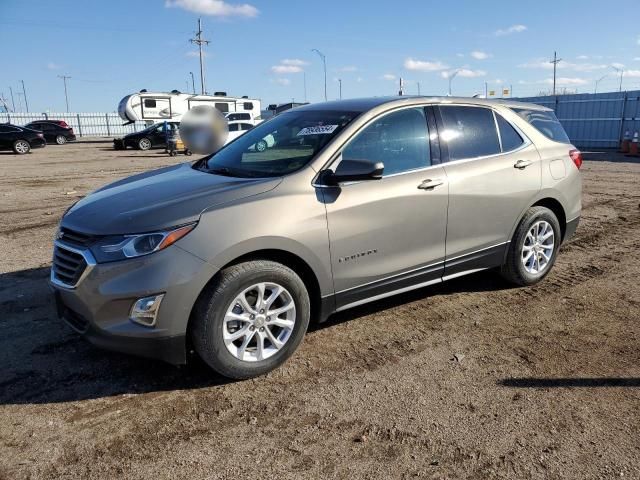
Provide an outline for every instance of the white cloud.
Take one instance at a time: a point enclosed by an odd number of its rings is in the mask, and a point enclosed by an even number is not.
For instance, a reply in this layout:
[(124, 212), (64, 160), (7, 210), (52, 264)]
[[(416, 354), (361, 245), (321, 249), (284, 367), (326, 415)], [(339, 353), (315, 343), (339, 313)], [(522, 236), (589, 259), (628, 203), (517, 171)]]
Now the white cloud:
[(47, 69), (52, 70), (57, 70), (63, 67), (60, 66), (62, 65), (57, 64), (53, 62), (48, 62), (47, 65)]
[(258, 9), (251, 5), (247, 4), (231, 4), (221, 0), (165, 0), (165, 7), (177, 7), (194, 13), (222, 17), (238, 16), (247, 17), (256, 17), (259, 13)]
[(636, 61), (640, 61), (640, 57), (634, 57), (634, 59), (632, 60)]
[(576, 58), (579, 60), (588, 60), (589, 58), (589, 56), (587, 55), (580, 55)]
[(445, 71), (441, 72), (441, 76), (446, 79), (455, 74), (460, 77), (471, 78), (475, 78), (479, 77), (486, 76), (487, 72), (483, 70), (473, 70), (465, 68), (461, 68), (463, 69), (458, 69), (456, 74), (456, 70), (450, 71)]
[(495, 30), (494, 35), (499, 36), (509, 35), (515, 33), (519, 33), (523, 32), (527, 30), (527, 26), (520, 24), (516, 24), (504, 29)]
[[(589, 72), (608, 68), (608, 65), (604, 64), (584, 63), (574, 63), (561, 60), (557, 65), (557, 69), (566, 69), (581, 72)], [(552, 70), (553, 69), (553, 65), (549, 59), (539, 58), (519, 65), (517, 65), (521, 68)]]
[(358, 71), (358, 69), (357, 67), (352, 65), (347, 65), (349, 66), (345, 66), (338, 69), (338, 71), (343, 72), (354, 72)]
[(611, 67), (613, 67), (617, 69), (622, 69), (626, 66), (624, 64), (616, 62), (612, 62), (614, 63), (611, 63)]
[(302, 67), (298, 66), (290, 65), (276, 65), (271, 67), (271, 71), (276, 74), (286, 74), (299, 73), (303, 71)]
[(407, 58), (404, 63), (404, 67), (408, 70), (417, 71), (430, 72), (441, 71), (450, 68), (446, 65), (439, 61), (433, 61), (435, 62), (418, 60), (411, 58)]
[(382, 79), (391, 81), (396, 80), (396, 76), (392, 74), (387, 74), (389, 73), (385, 74), (381, 77)]
[[(574, 78), (568, 77), (558, 77), (556, 80), (556, 84), (559, 85), (577, 86), (582, 85), (589, 83), (587, 80), (580, 78), (572, 77)], [(551, 85), (553, 84), (553, 79), (550, 78), (537, 82), (540, 83)]]
[(286, 86), (290, 85), (291, 81), (287, 78), (277, 78), (273, 80), (276, 83), (282, 86)]
[(490, 57), (491, 57), (491, 55), (485, 52), (481, 51), (473, 51), (469, 54), (475, 59), (480, 60), (484, 60)]
[(636, 78), (640, 77), (640, 70), (625, 70), (624, 73), (624, 77), (631, 77)]
[(301, 67), (309, 64), (307, 63), (309, 62), (299, 59), (282, 59), (280, 63), (281, 65), (296, 66)]

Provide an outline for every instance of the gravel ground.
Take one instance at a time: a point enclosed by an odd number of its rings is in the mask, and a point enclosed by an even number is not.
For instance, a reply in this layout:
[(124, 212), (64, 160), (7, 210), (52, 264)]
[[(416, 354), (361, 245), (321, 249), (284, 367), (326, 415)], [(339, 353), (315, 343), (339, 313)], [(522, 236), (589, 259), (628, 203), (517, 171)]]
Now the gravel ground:
[(555, 268), (543, 283), (533, 288), (509, 288), (493, 273), (482, 273), (342, 313), (310, 331), (298, 353), (278, 371), (251, 381), (229, 382), (212, 374), (198, 362), (183, 368), (107, 352), (91, 347), (56, 318), (46, 284), (54, 229), (66, 206), (100, 185), (134, 173), (187, 159), (173, 159), (159, 152), (113, 151), (108, 143), (84, 141), (64, 146), (51, 146), (22, 157), (0, 152), (0, 452), (0, 479), (47, 478), (284, 478), (516, 478), (539, 479), (640, 478), (640, 163), (612, 153), (590, 155), (584, 165), (584, 217), (575, 237), (563, 247)]

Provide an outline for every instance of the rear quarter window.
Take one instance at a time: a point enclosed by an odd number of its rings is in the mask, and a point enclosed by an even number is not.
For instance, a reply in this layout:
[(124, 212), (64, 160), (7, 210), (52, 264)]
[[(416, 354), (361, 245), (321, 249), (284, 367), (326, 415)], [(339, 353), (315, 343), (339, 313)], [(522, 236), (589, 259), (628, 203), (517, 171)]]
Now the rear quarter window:
[(546, 137), (557, 142), (564, 143), (571, 143), (569, 138), (560, 122), (553, 111), (548, 111), (528, 109), (518, 108), (513, 108), (513, 111), (535, 128)]

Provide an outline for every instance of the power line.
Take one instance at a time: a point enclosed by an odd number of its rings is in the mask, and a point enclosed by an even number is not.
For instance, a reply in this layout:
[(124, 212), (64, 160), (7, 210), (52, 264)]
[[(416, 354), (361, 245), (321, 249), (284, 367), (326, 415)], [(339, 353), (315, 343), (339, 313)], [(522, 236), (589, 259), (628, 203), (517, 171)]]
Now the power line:
[(202, 45), (209, 45), (210, 41), (203, 39), (202, 36), (201, 20), (199, 17), (198, 22), (198, 30), (196, 33), (196, 38), (192, 39), (189, 39), (189, 42), (198, 45), (199, 51), (200, 70), (201, 82), (201, 94), (204, 95), (206, 94), (205, 80), (203, 62), (203, 54)]

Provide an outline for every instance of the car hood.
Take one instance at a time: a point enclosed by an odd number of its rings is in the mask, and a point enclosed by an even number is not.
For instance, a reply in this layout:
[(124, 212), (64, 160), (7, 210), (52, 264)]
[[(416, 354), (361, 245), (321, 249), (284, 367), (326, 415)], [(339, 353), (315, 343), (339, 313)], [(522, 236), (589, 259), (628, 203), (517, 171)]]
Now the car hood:
[(80, 200), (66, 213), (61, 222), (64, 227), (92, 235), (127, 234), (150, 232), (188, 223), (198, 220), (203, 210), (269, 191), (276, 187), (281, 181), (282, 177), (257, 179), (235, 178), (206, 173), (192, 168), (190, 163), (185, 163), (135, 175), (108, 185), (99, 189)]

